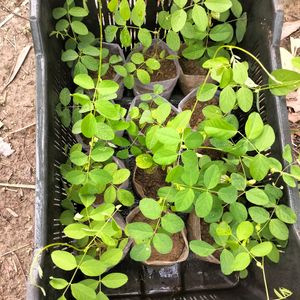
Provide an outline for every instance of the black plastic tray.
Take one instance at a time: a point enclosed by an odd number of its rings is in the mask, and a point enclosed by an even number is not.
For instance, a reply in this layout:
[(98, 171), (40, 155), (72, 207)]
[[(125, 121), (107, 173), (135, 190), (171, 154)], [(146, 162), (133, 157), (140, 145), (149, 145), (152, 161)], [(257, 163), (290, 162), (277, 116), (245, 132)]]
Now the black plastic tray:
[[(47, 1), (37, 0), (31, 0), (31, 24), (36, 54), (37, 76), (37, 181), (35, 220), (35, 248), (38, 249), (50, 243), (67, 241), (59, 221), (59, 216), (61, 211), (60, 204), (65, 195), (58, 166), (66, 160), (65, 151), (65, 145), (70, 146), (76, 142), (69, 129), (64, 128), (56, 115), (55, 108), (60, 90), (64, 87), (72, 85), (70, 72), (66, 65), (59, 60), (63, 44), (55, 38), (49, 38), (49, 34), (54, 27), (54, 22), (51, 15), (52, 9), (58, 6), (63, 2), (56, 0)], [(256, 267), (252, 266), (247, 279), (239, 281), (235, 275), (229, 276), (224, 276), (217, 266), (201, 262), (191, 254), (187, 262), (169, 267), (163, 268), (151, 268), (127, 259), (115, 268), (128, 274), (129, 283), (119, 290), (109, 290), (110, 298), (128, 300), (152, 299), (225, 300), (242, 300), (265, 299), (264, 287), (261, 273)], [(249, 23), (247, 33), (242, 46), (249, 50), (258, 57), (269, 70), (280, 68), (279, 51), (279, 44), (283, 17), (283, 13), (275, 0), (244, 0), (244, 7), (248, 14)], [(269, 286), (272, 295), (273, 288), (286, 287), (295, 293), (290, 299), (300, 299), (300, 220), (296, 225), (291, 226), (289, 245), (279, 264), (271, 264), (266, 267)], [(276, 133), (276, 143), (272, 149), (272, 155), (279, 159), (284, 145), (290, 142), (290, 135), (288, 126), (286, 106), (284, 99), (276, 97), (267, 92), (260, 94), (260, 111), (262, 116), (274, 129)], [(44, 275), (42, 280), (38, 280), (47, 293), (46, 299), (52, 300), (59, 298), (57, 292), (48, 285), (50, 275), (57, 274), (57, 270), (53, 268), (49, 253), (42, 256), (41, 264)], [(291, 206), (300, 215), (299, 194), (297, 190), (285, 186), (285, 196), (283, 201)], [(154, 28), (158, 1), (150, 0), (147, 6), (148, 11), (147, 28)], [(264, 83), (267, 79), (258, 66), (250, 62), (251, 76), (256, 82)], [(27, 294), (27, 300), (45, 299), (38, 288), (28, 285)], [(95, 13), (90, 20), (90, 29), (97, 33), (97, 19), (94, 1), (89, 1), (89, 6)], [(104, 22), (108, 25), (110, 20), (106, 11)], [(33, 275), (38, 279), (37, 272)], [(175, 95), (177, 99), (181, 96)]]

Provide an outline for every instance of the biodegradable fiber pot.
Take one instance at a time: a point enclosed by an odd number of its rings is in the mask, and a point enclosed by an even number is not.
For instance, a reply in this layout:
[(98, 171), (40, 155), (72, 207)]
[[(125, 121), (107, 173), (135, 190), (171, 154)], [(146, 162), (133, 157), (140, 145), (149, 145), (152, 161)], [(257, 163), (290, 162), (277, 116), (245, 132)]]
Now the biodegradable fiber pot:
[[(109, 43), (103, 42), (103, 47), (108, 49), (109, 51), (109, 55), (119, 55), (122, 59), (122, 64), (126, 63), (125, 62), (125, 59), (123, 51), (119, 45), (114, 43)], [(117, 98), (114, 100), (121, 100), (123, 97), (124, 91), (124, 87), (123, 78), (118, 74), (116, 72), (114, 78), (106, 78), (104, 79), (109, 79), (114, 81), (119, 84), (119, 89), (117, 92)]]
[[(171, 78), (159, 81), (155, 81), (151, 82), (150, 83), (145, 85), (141, 83), (138, 79), (135, 79), (135, 84), (133, 90), (135, 96), (138, 95), (148, 93), (152, 93), (154, 89), (154, 84), (159, 84), (163, 86), (164, 90), (161, 95), (163, 97), (167, 99), (170, 99), (170, 97), (175, 86), (178, 80), (180, 73), (180, 68), (179, 63), (177, 59), (172, 60), (172, 61), (175, 66), (175, 70), (174, 74), (167, 74), (172, 76)], [(160, 40), (154, 39), (153, 40), (152, 44), (149, 49), (155, 45), (155, 43), (158, 43), (158, 47), (162, 50), (166, 50), (166, 55), (176, 55), (176, 53), (169, 48), (166, 43)], [(129, 62), (132, 54), (138, 52), (142, 52), (144, 46), (140, 45), (132, 51), (129, 55), (127, 61)], [(162, 68), (155, 72), (163, 72), (164, 70)]]
[[(168, 254), (161, 254), (156, 251), (154, 247), (151, 248), (152, 253), (150, 258), (143, 263), (147, 265), (158, 266), (168, 266), (185, 261), (189, 254), (189, 247), (187, 238), (186, 233), (186, 228), (179, 233), (177, 233), (172, 236), (173, 243), (173, 247), (172, 251)], [(135, 207), (126, 218), (126, 223), (141, 222), (149, 223), (150, 225), (156, 222), (145, 218), (140, 211), (139, 207)]]
[[(204, 229), (203, 223), (204, 221), (201, 222), (201, 219), (196, 215), (194, 211), (189, 214), (189, 216), (187, 221), (187, 225), (188, 237), (189, 241), (196, 240), (203, 240), (208, 243), (212, 243), (213, 242), (212, 238), (209, 238), (210, 237), (208, 227), (209, 229), (209, 225), (205, 226), (205, 228)], [(216, 264), (220, 264), (219, 255), (218, 251), (217, 250), (214, 254), (206, 257), (203, 257), (196, 255), (197, 258), (203, 261), (205, 261)], [(206, 235), (208, 238), (205, 238)]]
[[(203, 69), (200, 65), (196, 66), (197, 62), (199, 61), (191, 60), (189, 61), (183, 58), (179, 60), (180, 66), (179, 86), (184, 95), (188, 95), (191, 91), (200, 86), (200, 84), (204, 82), (207, 74), (207, 70)], [(187, 74), (185, 73), (185, 69), (189, 67), (190, 64), (195, 64), (195, 68), (191, 67), (190, 66), (191, 72), (191, 74)], [(213, 80), (209, 77), (207, 81), (208, 82), (212, 82)], [(192, 74), (192, 71), (194, 71), (197, 73)], [(189, 64), (189, 65), (184, 66), (183, 64)]]
[(134, 168), (133, 179), (132, 177), (133, 188), (140, 198), (143, 198), (148, 197), (156, 199), (157, 197), (157, 193), (158, 189), (166, 185), (165, 180), (167, 174), (166, 171), (162, 170), (162, 168), (158, 166), (152, 171), (154, 172), (147, 172), (146, 170), (138, 168), (136, 165)]

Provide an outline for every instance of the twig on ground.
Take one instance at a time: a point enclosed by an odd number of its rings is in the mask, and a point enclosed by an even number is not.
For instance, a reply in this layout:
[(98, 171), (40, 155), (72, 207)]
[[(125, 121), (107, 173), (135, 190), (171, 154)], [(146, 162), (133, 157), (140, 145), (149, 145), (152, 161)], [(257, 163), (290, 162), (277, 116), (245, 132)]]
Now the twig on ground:
[(22, 265), (18, 256), (15, 252), (11, 253), (16, 257), (17, 260), (23, 275), (25, 279), (25, 281), (27, 281), (27, 277), (24, 270)]
[(13, 250), (11, 250), (2, 254), (0, 254), (0, 258), (9, 254), (11, 254), (17, 251), (27, 247), (31, 245), (31, 243), (27, 243), (29, 244), (23, 245)]
[(13, 15), (19, 12), (21, 7), (27, 5), (29, 1), (30, 0), (26, 0), (24, 1), (23, 1), (21, 5), (14, 10), (13, 13), (9, 14), (11, 15), (6, 16), (4, 20), (0, 23), (0, 29), (3, 26), (15, 16)]
[(4, 138), (4, 139), (11, 135), (19, 132), (29, 128), (36, 125), (36, 122), (33, 123), (28, 125), (27, 125), (14, 131), (8, 133)]
[(24, 17), (17, 13), (18, 12), (13, 11), (6, 7), (2, 4), (0, 4), (0, 8), (4, 11), (9, 13), (15, 16), (23, 19), (27, 21), (30, 21), (29, 18)]
[(36, 188), (36, 186), (35, 185), (25, 184), (14, 184), (4, 183), (0, 183), (0, 187), (16, 188), (20, 188), (29, 189), (35, 190)]

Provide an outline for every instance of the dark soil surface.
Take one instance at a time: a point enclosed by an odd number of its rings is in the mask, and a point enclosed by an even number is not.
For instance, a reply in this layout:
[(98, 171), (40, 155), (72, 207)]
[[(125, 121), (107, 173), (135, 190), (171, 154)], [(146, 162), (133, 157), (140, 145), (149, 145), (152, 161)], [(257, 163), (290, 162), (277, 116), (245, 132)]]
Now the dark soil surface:
[[(157, 251), (154, 247), (151, 248), (151, 252), (152, 252), (151, 256), (148, 260), (148, 262), (153, 261), (159, 261), (163, 262), (168, 261), (174, 262), (178, 260), (182, 254), (185, 248), (185, 245), (184, 240), (181, 233), (177, 233), (171, 236), (173, 243), (173, 247), (170, 253), (166, 254), (162, 254)], [(142, 222), (150, 224), (151, 226), (155, 226), (157, 222), (157, 221), (150, 220), (144, 217), (142, 213), (140, 211), (135, 217), (132, 222)]]
[(158, 59), (159, 57), (159, 53), (163, 50), (160, 46), (156, 47), (153, 45), (146, 51), (145, 55), (145, 59), (150, 58), (155, 58), (159, 61), (161, 66), (159, 70), (154, 71), (153, 74), (150, 74), (151, 78), (151, 82), (154, 82), (167, 80), (176, 77), (176, 66), (173, 60), (165, 59)]
[(187, 75), (205, 75), (207, 74), (207, 70), (203, 69), (200, 64), (199, 61), (195, 60), (188, 60), (184, 58), (180, 58), (179, 62), (181, 66), (183, 73)]
[(157, 192), (161, 187), (166, 186), (165, 180), (166, 176), (166, 171), (162, 170), (162, 169), (158, 167), (151, 173), (139, 168), (136, 168), (135, 177), (134, 175), (133, 181), (134, 187), (136, 183), (140, 186), (145, 197), (150, 197), (156, 199), (157, 197)]
[[(197, 128), (198, 124), (205, 119), (202, 111), (204, 107), (208, 106), (209, 105), (217, 105), (218, 103), (218, 99), (219, 98), (215, 97), (209, 101), (205, 102), (202, 102), (198, 101), (194, 113), (193, 113), (190, 121), (190, 125), (193, 129)], [(196, 101), (197, 101), (196, 97), (188, 100), (183, 107), (183, 110), (192, 110)]]

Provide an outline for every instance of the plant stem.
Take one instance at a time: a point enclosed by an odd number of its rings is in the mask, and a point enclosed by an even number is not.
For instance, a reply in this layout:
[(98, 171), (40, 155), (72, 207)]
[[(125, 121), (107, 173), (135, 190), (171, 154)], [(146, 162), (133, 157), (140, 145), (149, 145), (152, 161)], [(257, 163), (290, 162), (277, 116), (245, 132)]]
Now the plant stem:
[(264, 283), (266, 295), (266, 300), (270, 300), (268, 288), (268, 285), (265, 272), (264, 263), (264, 258), (262, 258), (262, 271)]

